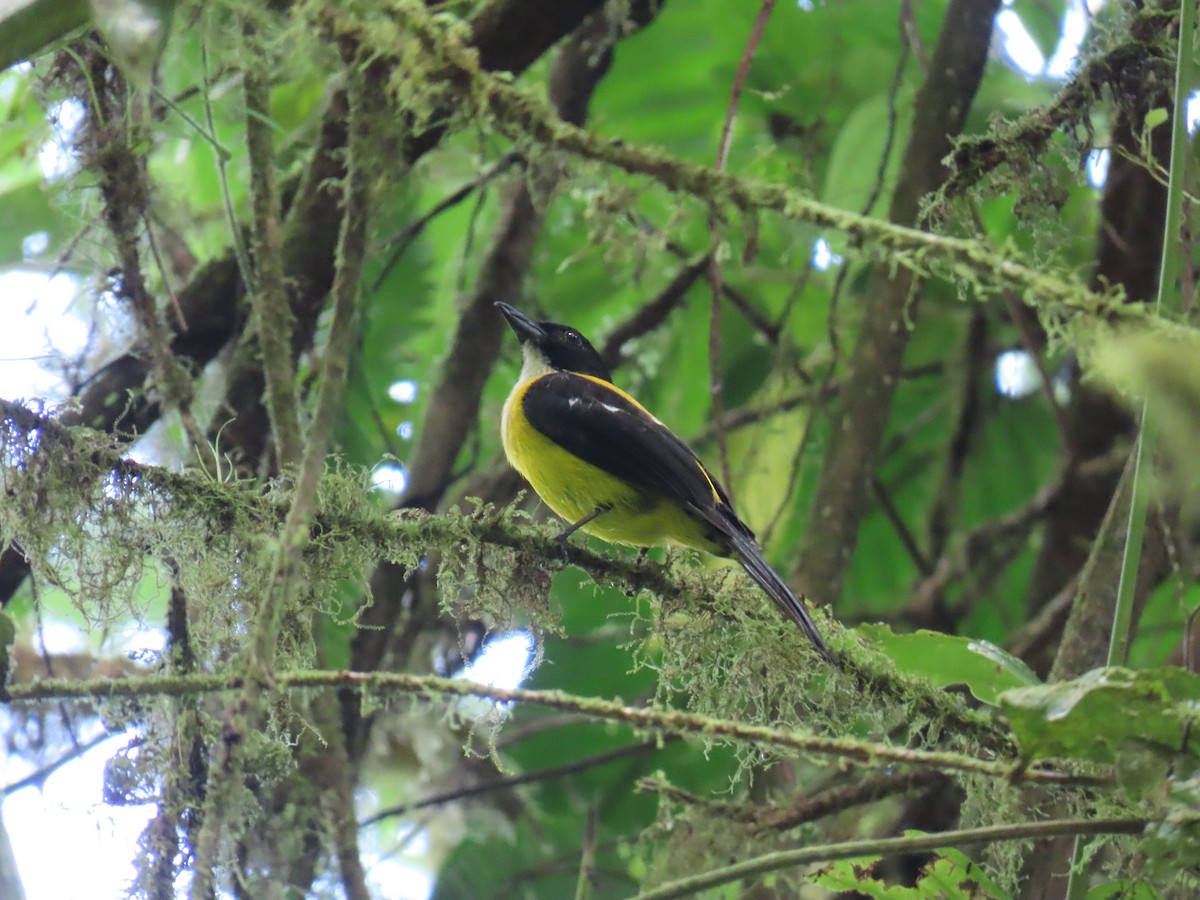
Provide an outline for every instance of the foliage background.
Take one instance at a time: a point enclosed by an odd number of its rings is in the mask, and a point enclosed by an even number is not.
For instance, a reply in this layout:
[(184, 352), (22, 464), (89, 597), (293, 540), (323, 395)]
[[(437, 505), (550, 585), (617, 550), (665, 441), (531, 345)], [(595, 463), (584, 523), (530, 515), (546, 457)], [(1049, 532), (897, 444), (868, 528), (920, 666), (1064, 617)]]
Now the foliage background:
[[(89, 340), (77, 357), (53, 360), (70, 401), (31, 413), (5, 398), (0, 591), (16, 635), (9, 657), (9, 750), (48, 761), (71, 755), (82, 722), (133, 731), (105, 775), (108, 802), (155, 804), (138, 856), (137, 894), (400, 895), (383, 861), (406, 854), (436, 873), (434, 897), (620, 897), (780, 849), (1050, 819), (1157, 823), (1149, 853), (1113, 837), (1086, 846), (1095, 896), (1152, 896), (1190, 889), (1194, 860), (1178, 855), (1192, 817), (1185, 710), (1196, 686), (1163, 678), (1079, 698), (1143, 716), (1121, 744), (1093, 714), (1067, 718), (1067, 732), (1047, 734), (1048, 696), (999, 693), (1105, 664), (1127, 496), (1113, 498), (1135, 431), (1129, 396), (1168, 394), (1165, 478), (1150, 509), (1128, 662), (1139, 669), (1185, 660), (1184, 624), (1195, 604), (1187, 455), (1196, 389), (1189, 359), (1190, 242), (1181, 240), (1180, 300), (1134, 339), (1112, 325), (1145, 323), (1157, 289), (1170, 162), (1176, 9), (1097, 9), (1086, 50), (1068, 79), (1031, 78), (1001, 57), (990, 3), (555, 3), (163, 3), (27, 4), (0, 22), (13, 67), (0, 75), (0, 266), (72, 275)], [(683, 553), (645, 562), (603, 545), (562, 552), (515, 510), (544, 515), (502, 460), (497, 424), (519, 357), (492, 302), (500, 298), (580, 328), (618, 365), (617, 378), (719, 470), (778, 568), (832, 615), (822, 623), (845, 668), (829, 673), (737, 576)], [(962, 853), (888, 855), (875, 867), (784, 868), (809, 894), (852, 889), (887, 896), (1063, 895), (1072, 843), (996, 843)], [(513, 630), (533, 635), (535, 663), (523, 686), (699, 715), (696, 727), (573, 706), (556, 695), (510, 706), (451, 699), (440, 681), (309, 691), (281, 690), (286, 673), (311, 669), (452, 676)], [(54, 678), (149, 678), (163, 697), (130, 704), (47, 703)], [(38, 629), (59, 619), (81, 624), (89, 650), (70, 660), (39, 653)], [(830, 753), (712, 729), (713, 718), (834, 741)], [(1049, 56), (1064, 9), (1019, 1), (1011, 6)], [(130, 624), (166, 632), (162, 655), (129, 662), (116, 636)], [(712, 896), (791, 896), (792, 881), (754, 872)], [(1009, 773), (1046, 756), (1063, 777), (1100, 780), (1093, 791)], [(997, 373), (1015, 362), (1034, 373), (1023, 390), (997, 389)], [(1111, 159), (1102, 188), (1086, 177), (1096, 150)], [(37, 165), (47, 140), (63, 144), (57, 172)], [(196, 694), (188, 679), (211, 675), (230, 691)], [(370, 471), (400, 479), (401, 491), (371, 488)], [(881, 766), (887, 747), (919, 754)]]

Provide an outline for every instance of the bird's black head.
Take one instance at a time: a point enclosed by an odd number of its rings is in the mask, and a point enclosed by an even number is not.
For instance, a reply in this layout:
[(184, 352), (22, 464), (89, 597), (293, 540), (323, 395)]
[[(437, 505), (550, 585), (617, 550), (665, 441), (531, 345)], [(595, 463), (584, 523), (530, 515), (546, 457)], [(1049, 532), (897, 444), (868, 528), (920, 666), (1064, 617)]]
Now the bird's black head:
[(537, 321), (522, 311), (505, 302), (497, 302), (496, 306), (501, 310), (523, 347), (528, 365), (530, 361), (542, 363), (545, 369), (571, 372), (593, 376), (611, 382), (611, 373), (591, 343), (576, 329), (558, 323)]

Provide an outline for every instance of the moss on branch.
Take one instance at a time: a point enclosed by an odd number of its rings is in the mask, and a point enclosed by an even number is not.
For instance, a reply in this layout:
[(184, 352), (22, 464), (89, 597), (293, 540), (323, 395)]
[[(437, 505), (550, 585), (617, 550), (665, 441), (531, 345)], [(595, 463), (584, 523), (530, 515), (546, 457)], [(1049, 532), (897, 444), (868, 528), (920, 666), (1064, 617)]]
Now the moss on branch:
[[(703, 680), (742, 677), (721, 669), (718, 660), (751, 653), (779, 677), (756, 682), (755, 691), (791, 698), (810, 714), (819, 709), (828, 723), (839, 721), (838, 704), (872, 704), (891, 718), (884, 728), (900, 727), (899, 715), (919, 732), (921, 722), (944, 723), (940, 744), (980, 747), (1004, 756), (1014, 752), (1006, 730), (992, 716), (917, 678), (899, 673), (888, 658), (830, 620), (822, 626), (843, 657), (845, 673), (830, 673), (819, 665), (749, 584), (729, 572), (637, 560), (555, 540), (553, 528), (527, 524), (512, 510), (481, 507), (469, 514), (434, 514), (413, 510), (389, 515), (371, 501), (365, 473), (335, 465), (324, 470), (299, 571), (284, 602), (295, 613), (326, 609), (339, 580), (359, 581), (363, 570), (383, 560), (413, 566), (431, 552), (443, 555), (443, 577), (471, 586), (479, 608), (500, 623), (521, 619), (554, 627), (544, 599), (551, 574), (574, 565), (598, 584), (657, 598), (660, 629), (668, 642), (686, 641), (693, 650), (705, 642), (715, 656), (699, 682), (683, 677), (684, 685), (711, 696)], [(211, 666), (226, 665), (228, 634), (251, 627), (275, 581), (278, 536), (294, 500), (289, 486), (219, 482), (201, 472), (180, 473), (127, 460), (112, 439), (80, 427), (68, 427), (9, 401), (0, 400), (0, 451), (10, 463), (6, 486), (10, 500), (0, 512), (0, 541), (17, 542), (28, 553), (37, 576), (76, 591), (92, 621), (112, 620), (125, 613), (145, 571), (163, 556), (175, 560), (191, 595), (209, 599), (192, 632), (201, 658)], [(277, 634), (275, 671), (312, 666), (310, 637), (285, 631)], [(721, 696), (738, 693), (728, 681)], [(63, 580), (67, 564), (79, 574)]]
[[(1143, 317), (1142, 310), (1123, 304), (1118, 296), (1094, 293), (1081, 282), (1059, 278), (1019, 259), (1013, 248), (998, 249), (985, 241), (941, 235), (876, 219), (822, 203), (788, 186), (760, 179), (737, 176), (621, 140), (602, 138), (562, 121), (541, 98), (484, 69), (475, 51), (463, 40), (458, 27), (433, 16), (424, 5), (413, 0), (392, 0), (385, 12), (406, 36), (414, 37), (427, 57), (421, 73), (441, 91), (453, 91), (475, 111), (474, 117), (458, 116), (457, 121), (485, 121), (510, 139), (523, 144), (531, 141), (654, 180), (670, 191), (690, 195), (709, 208), (729, 205), (746, 214), (763, 211), (844, 233), (860, 242), (865, 251), (921, 274), (940, 274), (963, 284), (973, 293), (985, 296), (1005, 288), (1015, 292), (1031, 305), (1063, 315), (1080, 312), (1115, 317)], [(334, 36), (352, 36), (381, 57), (397, 58), (401, 53), (395, 28), (385, 28), (343, 10), (320, 9), (316, 25)]]
[[(439, 676), (381, 672), (321, 671), (282, 671), (274, 674), (274, 686), (280, 690), (323, 688), (349, 689), (379, 697), (400, 694), (439, 699), (475, 697), (506, 704), (530, 704), (579, 714), (589, 718), (620, 723), (636, 729), (698, 738), (746, 743), (796, 753), (834, 757), (868, 765), (902, 764), (932, 768), (947, 772), (975, 774), (1020, 783), (1101, 787), (1116, 785), (1113, 773), (1099, 768), (1087, 772), (1028, 767), (1019, 759), (986, 759), (953, 752), (910, 749), (872, 741), (822, 736), (789, 729), (750, 724), (673, 709), (629, 706), (616, 701), (576, 695), (556, 690), (509, 689)], [(213, 675), (151, 675), (142, 678), (71, 680), (49, 679), (10, 687), (10, 703), (36, 700), (177, 697), (244, 689), (245, 681), (240, 674)]]

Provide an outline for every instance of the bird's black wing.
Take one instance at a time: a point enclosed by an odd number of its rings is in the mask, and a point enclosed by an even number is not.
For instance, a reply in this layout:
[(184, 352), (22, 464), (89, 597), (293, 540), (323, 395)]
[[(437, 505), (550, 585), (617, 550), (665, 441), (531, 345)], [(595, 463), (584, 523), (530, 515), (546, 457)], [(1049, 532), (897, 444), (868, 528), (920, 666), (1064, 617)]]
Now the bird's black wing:
[(686, 444), (628, 397), (610, 385), (568, 372), (556, 372), (540, 377), (524, 392), (523, 409), (533, 427), (570, 453), (646, 493), (666, 497), (712, 527), (710, 537), (730, 555), (735, 556), (754, 581), (759, 584), (784, 614), (793, 620), (831, 664), (838, 665), (803, 601), (765, 560), (753, 534), (733, 510), (724, 491)]
[(576, 456), (640, 490), (672, 500), (726, 531), (734, 522), (742, 529), (746, 528), (732, 513), (723, 489), (686, 444), (660, 422), (614, 387), (572, 373), (558, 372), (540, 377), (528, 388), (524, 396), (524, 411), (535, 429)]

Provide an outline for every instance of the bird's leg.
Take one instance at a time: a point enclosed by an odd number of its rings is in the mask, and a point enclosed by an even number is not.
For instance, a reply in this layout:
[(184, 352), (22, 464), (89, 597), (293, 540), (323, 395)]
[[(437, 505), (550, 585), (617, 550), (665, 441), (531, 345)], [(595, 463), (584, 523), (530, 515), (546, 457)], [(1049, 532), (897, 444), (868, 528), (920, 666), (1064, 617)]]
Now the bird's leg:
[(574, 533), (581, 528), (601, 515), (611, 510), (612, 504), (600, 504), (592, 511), (556, 535), (555, 540), (560, 542), (564, 542)]

